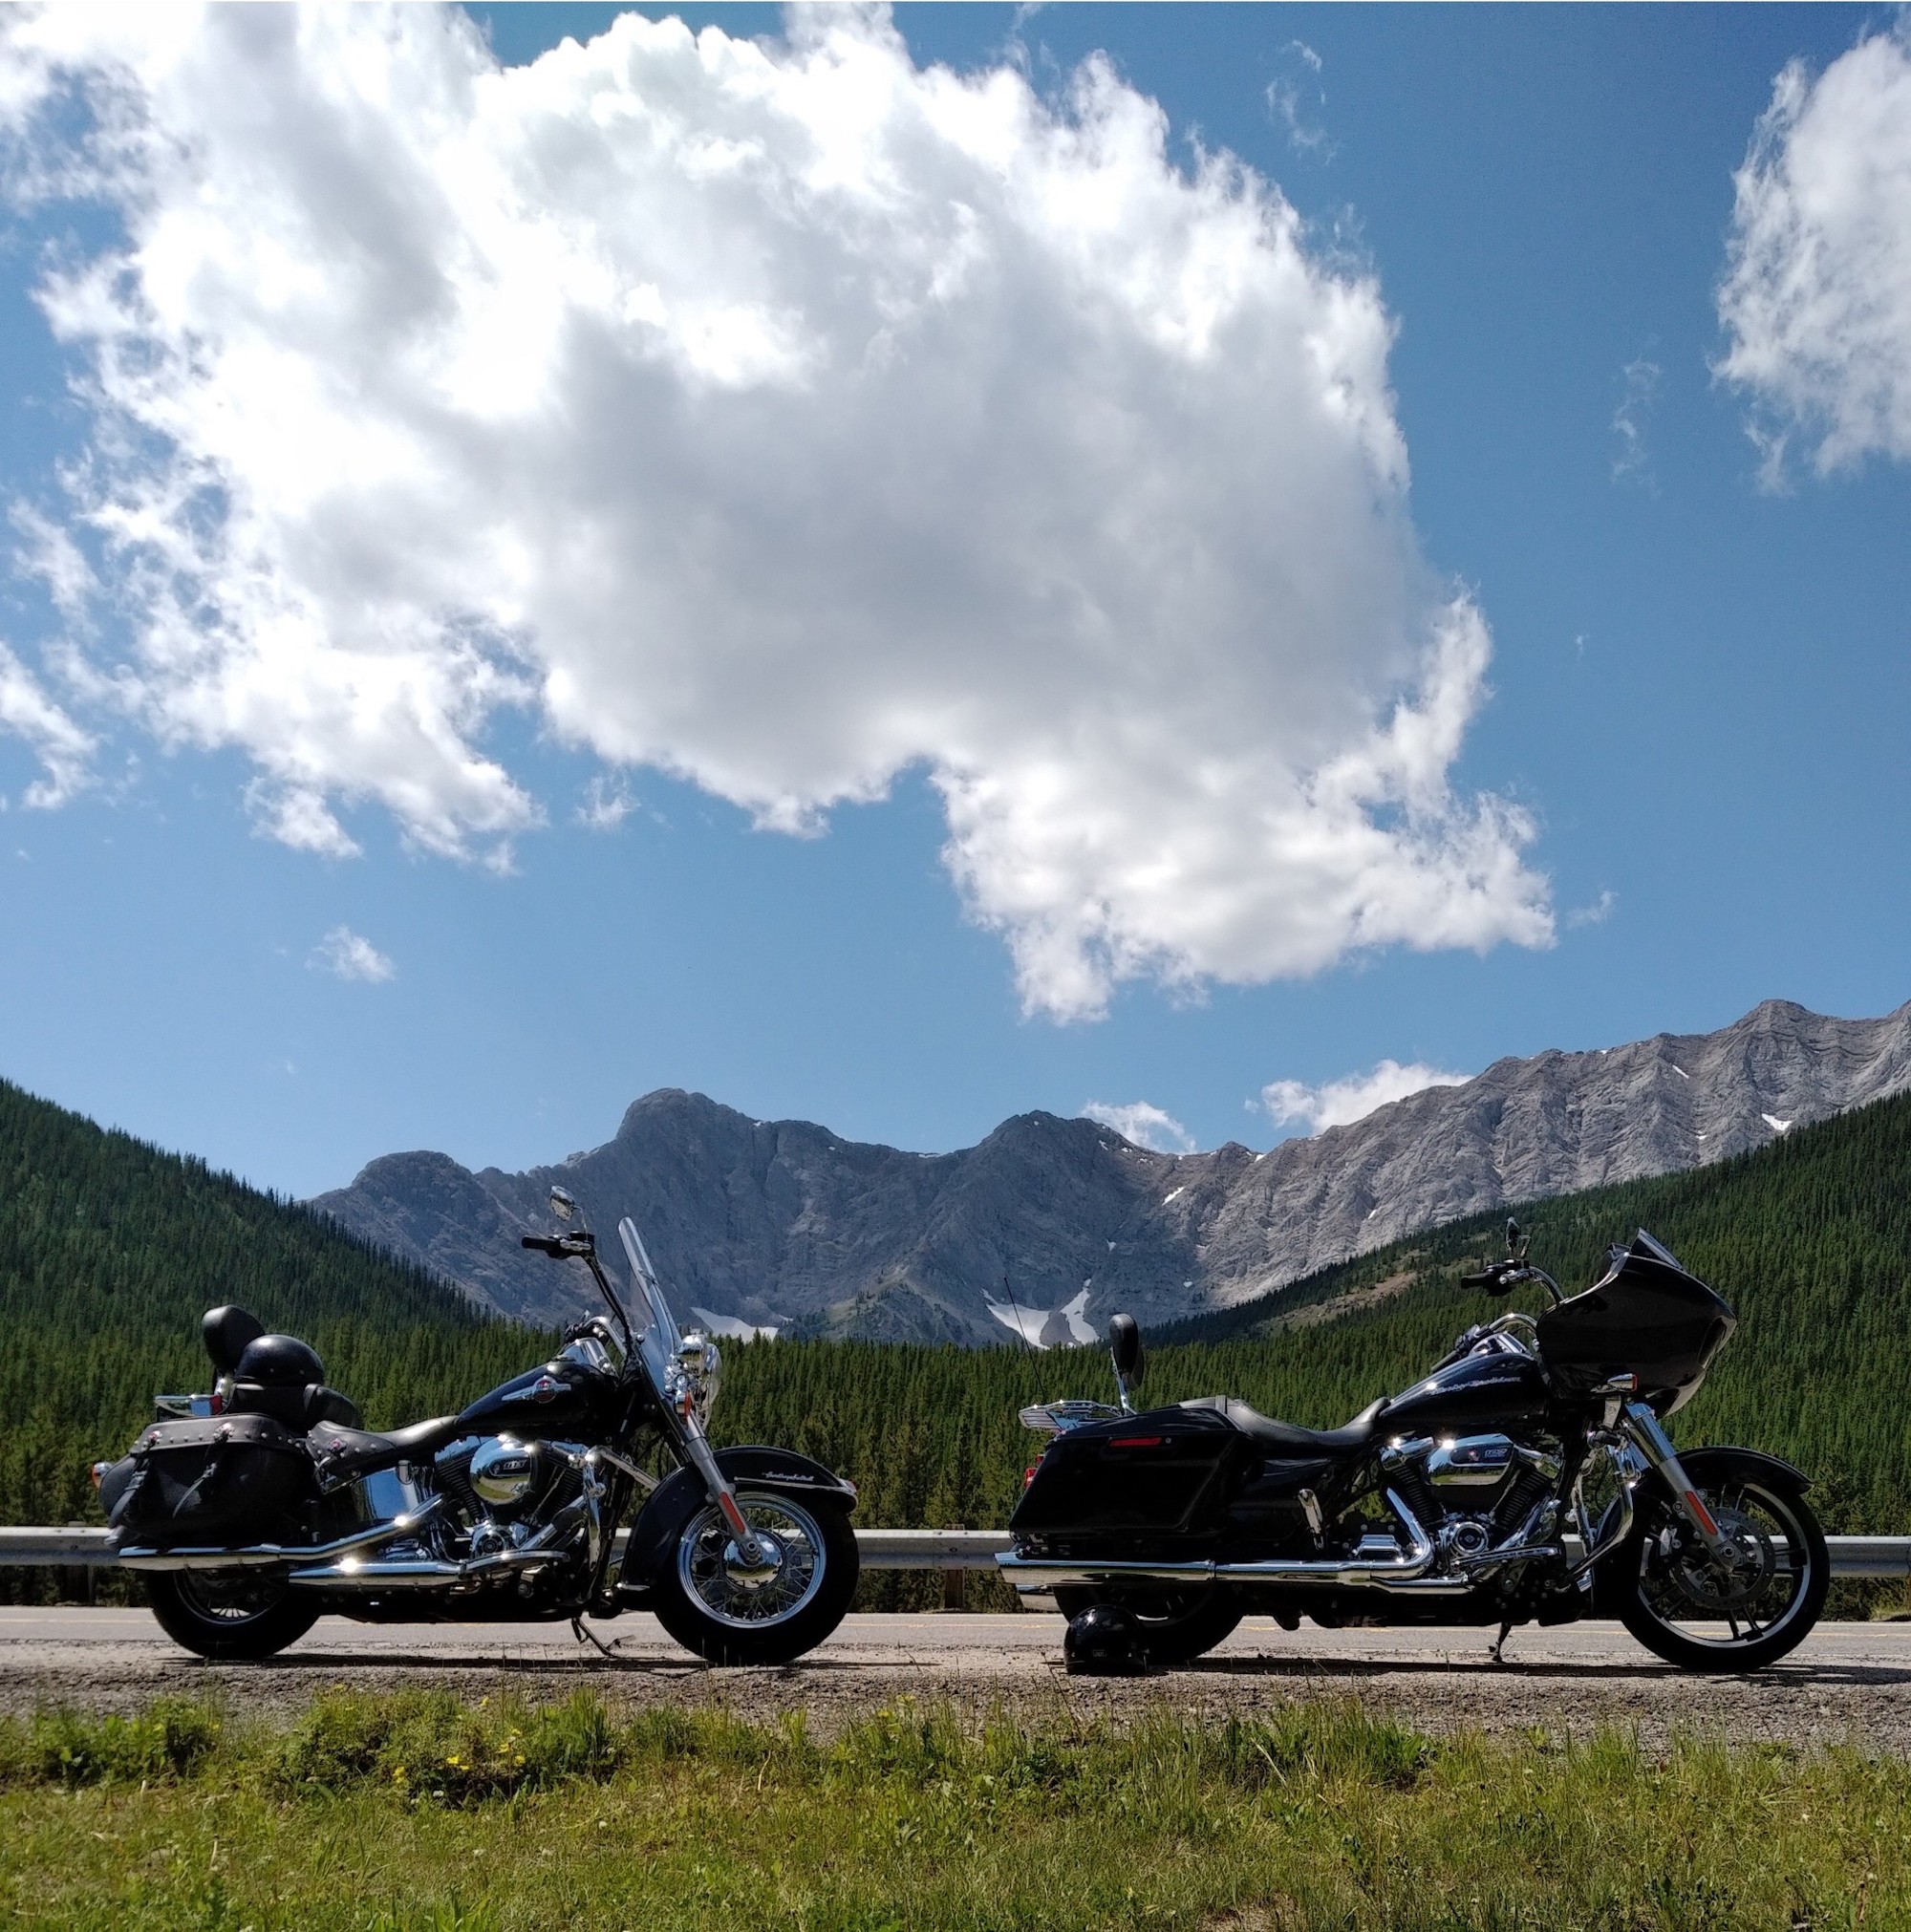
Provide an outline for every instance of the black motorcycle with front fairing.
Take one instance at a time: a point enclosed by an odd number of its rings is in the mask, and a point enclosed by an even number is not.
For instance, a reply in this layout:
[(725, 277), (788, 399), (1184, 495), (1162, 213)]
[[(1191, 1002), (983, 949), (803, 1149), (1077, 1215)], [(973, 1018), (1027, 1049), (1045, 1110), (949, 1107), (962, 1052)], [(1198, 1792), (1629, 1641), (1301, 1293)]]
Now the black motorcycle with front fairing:
[(1109, 1324), (1119, 1406), (1062, 1401), (1023, 1410), (1023, 1423), (1050, 1436), (1011, 1520), (1012, 1550), (997, 1560), (1024, 1594), (1047, 1594), (1101, 1643), (1117, 1621), (1136, 1653), (1156, 1664), (1187, 1663), (1220, 1642), (1247, 1613), (1334, 1627), (1348, 1621), (1500, 1625), (1614, 1616), (1661, 1658), (1692, 1670), (1751, 1670), (1789, 1653), (1818, 1621), (1830, 1578), (1825, 1537), (1806, 1499), (1810, 1479), (1778, 1458), (1744, 1448), (1674, 1449), (1664, 1422), (1693, 1396), (1736, 1323), (1731, 1307), (1647, 1233), (1612, 1251), (1604, 1277), (1573, 1298), (1526, 1258), (1526, 1241), (1509, 1221), (1507, 1256), (1463, 1282), (1497, 1294), (1536, 1283), (1552, 1299), (1537, 1319), (1515, 1311), (1467, 1331), (1426, 1378), (1331, 1431), (1298, 1428), (1222, 1396), (1137, 1412), (1130, 1399), (1143, 1372), (1138, 1330), (1127, 1315)]
[(786, 1663), (827, 1638), (848, 1609), (858, 1577), (853, 1485), (795, 1451), (764, 1447), (713, 1449), (705, 1428), (721, 1369), (715, 1343), (678, 1329), (634, 1225), (618, 1224), (644, 1320), (634, 1329), (567, 1192), (554, 1188), (550, 1204), (565, 1232), (523, 1237), (523, 1246), (587, 1266), (609, 1311), (572, 1326), (555, 1356), (451, 1414), (385, 1433), (365, 1430), (350, 1399), (326, 1385), (316, 1353), (234, 1307), (209, 1311), (203, 1329), (218, 1380), (211, 1395), (159, 1398), (160, 1416), (120, 1461), (94, 1469), (122, 1566), (144, 1573), (153, 1612), (170, 1637), (208, 1659), (263, 1659), (303, 1636), (322, 1613), (377, 1621), (569, 1620), (586, 1637), (583, 1620), (646, 1609), (682, 1644), (717, 1664)]

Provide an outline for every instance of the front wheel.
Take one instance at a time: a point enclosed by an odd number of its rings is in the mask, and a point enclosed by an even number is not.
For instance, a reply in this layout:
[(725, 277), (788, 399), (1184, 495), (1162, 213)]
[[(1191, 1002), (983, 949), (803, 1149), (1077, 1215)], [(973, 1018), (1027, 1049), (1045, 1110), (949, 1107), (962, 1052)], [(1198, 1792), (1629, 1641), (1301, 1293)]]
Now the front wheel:
[(703, 1507), (684, 1525), (656, 1585), (651, 1606), (671, 1637), (710, 1662), (720, 1665), (771, 1665), (789, 1662), (828, 1638), (847, 1612), (858, 1580), (859, 1561), (854, 1533), (842, 1510), (811, 1510), (782, 1494), (739, 1489), (735, 1500), (761, 1544), (759, 1562), (745, 1565), (731, 1531), (715, 1505)]
[(1192, 1663), (1220, 1644), (1241, 1621), (1245, 1609), (1229, 1590), (1211, 1584), (1182, 1590), (1113, 1591), (1073, 1586), (1059, 1588), (1054, 1593), (1058, 1608), (1069, 1621), (1096, 1603), (1117, 1604), (1134, 1618), (1140, 1641), (1150, 1664), (1169, 1668)]
[(250, 1568), (226, 1572), (184, 1571), (156, 1573), (146, 1578), (149, 1604), (163, 1631), (182, 1646), (210, 1661), (257, 1661), (274, 1655), (308, 1633), (320, 1614), (319, 1604), (283, 1580)]
[(1683, 1668), (1715, 1672), (1757, 1669), (1788, 1654), (1809, 1634), (1822, 1612), (1830, 1581), (1829, 1555), (1823, 1531), (1803, 1497), (1754, 1470), (1726, 1466), (1703, 1492), (1707, 1507), (1734, 1553), (1728, 1569), (1710, 1556), (1686, 1518), (1661, 1489), (1642, 1491), (1635, 1526), (1609, 1558), (1613, 1610), (1632, 1635), (1660, 1657)]

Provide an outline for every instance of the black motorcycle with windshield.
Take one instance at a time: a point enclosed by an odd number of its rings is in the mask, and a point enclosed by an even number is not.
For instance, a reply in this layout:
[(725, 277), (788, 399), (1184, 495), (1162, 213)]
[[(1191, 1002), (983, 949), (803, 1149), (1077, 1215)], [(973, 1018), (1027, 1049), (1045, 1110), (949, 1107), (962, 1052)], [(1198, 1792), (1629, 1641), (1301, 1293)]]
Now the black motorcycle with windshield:
[(573, 1620), (647, 1609), (685, 1646), (718, 1664), (784, 1663), (820, 1643), (841, 1622), (858, 1580), (853, 1486), (822, 1466), (786, 1449), (713, 1447), (705, 1430), (721, 1366), (715, 1343), (678, 1330), (636, 1228), (626, 1218), (617, 1229), (636, 1286), (642, 1326), (633, 1327), (567, 1192), (554, 1189), (550, 1204), (565, 1232), (523, 1237), (523, 1246), (587, 1266), (609, 1312), (572, 1326), (555, 1357), (484, 1394), (461, 1411), (385, 1433), (365, 1430), (351, 1400), (327, 1386), (314, 1351), (234, 1307), (209, 1311), (203, 1331), (218, 1380), (211, 1395), (159, 1398), (160, 1416), (120, 1461), (94, 1470), (122, 1566), (144, 1573), (153, 1613), (174, 1640), (208, 1659), (266, 1658), (299, 1639), (324, 1612), (376, 1621)]
[(1507, 1256), (1464, 1282), (1497, 1294), (1537, 1283), (1552, 1302), (1536, 1319), (1517, 1311), (1469, 1330), (1423, 1380), (1334, 1430), (1300, 1428), (1217, 1395), (1137, 1413), (1129, 1398), (1143, 1372), (1138, 1330), (1127, 1315), (1109, 1324), (1119, 1406), (1060, 1401), (1022, 1411), (1023, 1423), (1051, 1436), (1011, 1520), (1012, 1550), (997, 1560), (1024, 1594), (1050, 1593), (1071, 1620), (1099, 1609), (1087, 1624), (1155, 1663), (1185, 1663), (1219, 1643), (1249, 1612), (1332, 1627), (1352, 1620), (1512, 1626), (1613, 1615), (1658, 1656), (1693, 1670), (1753, 1669), (1788, 1653), (1817, 1621), (1830, 1579), (1825, 1537), (1805, 1498), (1810, 1480), (1779, 1458), (1738, 1447), (1674, 1449), (1664, 1422), (1694, 1395), (1736, 1322), (1731, 1308), (1646, 1233), (1612, 1252), (1604, 1277), (1571, 1299), (1527, 1258), (1524, 1237), (1509, 1221)]

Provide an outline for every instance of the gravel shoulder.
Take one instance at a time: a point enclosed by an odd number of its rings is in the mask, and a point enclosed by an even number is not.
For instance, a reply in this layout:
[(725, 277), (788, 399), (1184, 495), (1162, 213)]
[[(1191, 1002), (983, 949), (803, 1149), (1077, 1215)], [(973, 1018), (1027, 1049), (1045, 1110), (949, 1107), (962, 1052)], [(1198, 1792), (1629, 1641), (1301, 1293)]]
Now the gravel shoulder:
[(543, 1702), (589, 1686), (616, 1707), (715, 1707), (760, 1720), (801, 1709), (817, 1734), (903, 1698), (952, 1704), (976, 1723), (994, 1712), (1063, 1723), (1125, 1722), (1159, 1708), (1215, 1717), (1270, 1712), (1302, 1698), (1353, 1695), (1422, 1730), (1544, 1731), (1558, 1739), (1619, 1725), (1657, 1749), (1677, 1731), (1798, 1746), (1850, 1743), (1869, 1751), (1911, 1756), (1911, 1624), (1825, 1624), (1789, 1660), (1753, 1677), (1692, 1677), (1658, 1663), (1611, 1623), (1514, 1632), (1502, 1666), (1488, 1661), (1489, 1631), (1286, 1631), (1254, 1619), (1199, 1665), (1138, 1680), (1069, 1679), (1061, 1668), (1061, 1621), (1051, 1615), (851, 1617), (831, 1642), (793, 1665), (772, 1670), (712, 1670), (679, 1649), (646, 1617), (596, 1626), (615, 1657), (576, 1642), (568, 1626), (364, 1626), (328, 1618), (302, 1642), (267, 1664), (208, 1665), (173, 1647), (142, 1611), (0, 1609), (0, 1712), (59, 1707), (127, 1712), (162, 1694), (210, 1695), (244, 1713), (285, 1722), (323, 1689), (432, 1687), (473, 1699), (508, 1693)]

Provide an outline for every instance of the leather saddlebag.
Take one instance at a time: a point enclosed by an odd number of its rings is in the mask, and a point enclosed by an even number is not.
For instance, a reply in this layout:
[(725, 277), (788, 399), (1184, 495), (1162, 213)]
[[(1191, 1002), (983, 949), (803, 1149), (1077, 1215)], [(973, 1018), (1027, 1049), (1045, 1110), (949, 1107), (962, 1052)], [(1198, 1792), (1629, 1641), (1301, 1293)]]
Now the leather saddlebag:
[(266, 1415), (229, 1415), (153, 1424), (143, 1431), (127, 1456), (101, 1476), (100, 1493), (118, 1544), (162, 1548), (268, 1541), (300, 1535), (305, 1508), (318, 1494), (306, 1439)]

